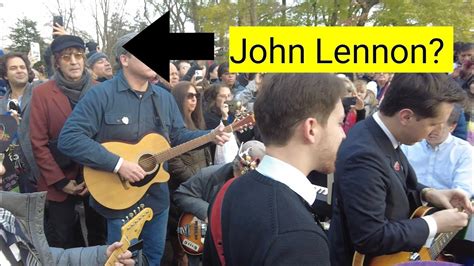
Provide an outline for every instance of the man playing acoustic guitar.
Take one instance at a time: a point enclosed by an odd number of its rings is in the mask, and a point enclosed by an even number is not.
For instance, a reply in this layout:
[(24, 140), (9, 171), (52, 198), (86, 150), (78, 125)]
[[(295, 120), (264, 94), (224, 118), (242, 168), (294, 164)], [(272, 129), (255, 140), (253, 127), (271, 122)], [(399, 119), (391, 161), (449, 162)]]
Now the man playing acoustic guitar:
[[(462, 90), (452, 85), (447, 75), (441, 74), (396, 74), (393, 79), (378, 112), (354, 126), (341, 146), (337, 156), (334, 188), (333, 211), (329, 234), (332, 265), (350, 265), (355, 251), (372, 257), (404, 251), (417, 252), (424, 245), (429, 246), (435, 234), (456, 231), (467, 225), (468, 217), (473, 208), (464, 192), (460, 190), (438, 190), (425, 187), (417, 182), (416, 174), (399, 148), (400, 144), (412, 145), (425, 138), (439, 125), (447, 121), (455, 103), (461, 102), (464, 98)], [(411, 213), (421, 204), (421, 199), (435, 206), (448, 209), (421, 218), (409, 219)], [(462, 207), (466, 212), (459, 212), (455, 207)]]
[[(125, 160), (119, 156), (108, 151), (100, 143), (113, 140), (131, 143), (135, 143), (148, 133), (153, 132), (158, 133), (166, 138), (174, 146), (209, 133), (209, 131), (189, 131), (185, 127), (177, 105), (172, 95), (163, 89), (152, 84), (148, 81), (156, 77), (156, 73), (122, 47), (137, 34), (128, 34), (119, 38), (114, 48), (114, 52), (121, 69), (113, 79), (104, 82), (96, 86), (79, 102), (62, 130), (59, 142), (59, 147), (61, 151), (83, 165), (104, 171), (118, 173), (121, 178), (131, 184), (143, 180), (146, 174), (140, 165), (135, 162)], [(151, 265), (159, 265), (163, 253), (168, 216), (169, 204), (169, 194), (167, 182), (151, 185), (142, 198), (136, 203), (128, 208), (121, 210), (108, 209), (92, 198), (91, 206), (107, 218), (108, 234), (108, 244), (120, 239), (121, 219), (142, 203), (153, 210), (154, 215), (153, 219), (145, 224), (141, 236), (144, 242), (144, 253), (148, 258)], [(223, 131), (223, 126), (214, 130), (215, 134), (213, 141), (218, 144), (222, 144), (231, 136)], [(128, 194), (124, 193), (123, 198), (127, 198)]]

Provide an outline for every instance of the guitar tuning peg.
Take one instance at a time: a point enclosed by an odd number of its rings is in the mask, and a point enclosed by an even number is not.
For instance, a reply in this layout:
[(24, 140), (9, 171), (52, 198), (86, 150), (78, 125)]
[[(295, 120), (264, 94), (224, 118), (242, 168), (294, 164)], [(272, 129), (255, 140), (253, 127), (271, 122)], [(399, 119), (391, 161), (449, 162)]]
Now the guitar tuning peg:
[(129, 214), (130, 219), (133, 218), (134, 214), (132, 212), (130, 213)]
[(122, 224), (125, 224), (125, 219), (120, 220), (122, 221)]
[(139, 207), (143, 209), (144, 209), (145, 206), (142, 202)]
[(140, 206), (137, 207), (138, 212), (142, 211), (141, 210)]
[(137, 213), (137, 210), (133, 210), (134, 215), (138, 214)]

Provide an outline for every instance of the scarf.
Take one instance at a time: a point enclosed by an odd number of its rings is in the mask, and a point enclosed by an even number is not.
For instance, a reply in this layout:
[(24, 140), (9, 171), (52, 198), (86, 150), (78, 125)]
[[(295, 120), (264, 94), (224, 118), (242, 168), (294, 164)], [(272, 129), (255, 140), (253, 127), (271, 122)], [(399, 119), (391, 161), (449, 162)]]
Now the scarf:
[[(5, 243), (10, 249), (11, 254), (19, 255), (21, 261), (20, 265), (37, 266), (42, 265), (39, 259), (39, 255), (37, 251), (28, 238), (22, 230), (20, 224), (12, 213), (5, 209), (0, 208), (0, 235)], [(9, 262), (13, 264), (16, 262)], [(1, 252), (7, 252), (6, 250)]]
[(66, 79), (60, 71), (58, 71), (53, 75), (52, 79), (55, 80), (57, 85), (63, 93), (70, 101), (75, 106), (79, 100), (84, 96), (87, 91), (91, 88), (93, 80), (89, 72), (85, 70), (80, 80), (76, 81), (71, 81)]

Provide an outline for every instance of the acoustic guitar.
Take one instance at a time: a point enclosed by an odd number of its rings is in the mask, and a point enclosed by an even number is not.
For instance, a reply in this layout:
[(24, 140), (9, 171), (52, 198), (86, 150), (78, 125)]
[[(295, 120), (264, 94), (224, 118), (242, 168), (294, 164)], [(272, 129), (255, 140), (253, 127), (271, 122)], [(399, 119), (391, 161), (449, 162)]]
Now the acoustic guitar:
[(183, 213), (179, 219), (177, 231), (178, 235), (179, 242), (182, 248), (187, 254), (194, 255), (200, 255), (203, 253), (204, 245), (204, 241), (207, 230), (207, 223), (206, 223), (195, 216), (189, 213)]
[(118, 260), (118, 256), (126, 251), (129, 247), (132, 240), (138, 238), (146, 221), (150, 221), (153, 217), (153, 213), (152, 209), (147, 207), (145, 209), (143, 203), (138, 209), (138, 214), (136, 210), (128, 215), (124, 221), (123, 219), (124, 224), (121, 228), (121, 237), (120, 241), (123, 245), (121, 247), (113, 251), (109, 258), (105, 264), (105, 266), (113, 266)]
[[(107, 142), (102, 144), (107, 150), (121, 157), (125, 160), (138, 163), (146, 172), (145, 178), (137, 182), (130, 183), (118, 174), (112, 173), (84, 166), (84, 177), (87, 187), (94, 199), (102, 205), (108, 208), (117, 210), (126, 209), (139, 201), (145, 194), (153, 183), (163, 183), (169, 181), (169, 175), (163, 168), (163, 163), (168, 160), (206, 144), (212, 141), (217, 133), (212, 132), (172, 148), (164, 137), (156, 133), (151, 133), (143, 137), (138, 143), (134, 144), (119, 142)], [(242, 131), (248, 129), (256, 123), (253, 114), (243, 114), (240, 118), (235, 120), (231, 125), (226, 126), (224, 130), (229, 133), (238, 130)]]
[[(401, 263), (413, 261), (431, 261), (439, 259), (441, 256), (440, 254), (459, 231), (453, 231), (455, 232), (444, 233), (440, 233), (436, 235), (430, 247), (423, 247), (417, 252), (400, 252), (392, 254), (378, 256), (371, 258), (356, 251), (353, 257), (353, 266), (378, 266), (395, 265)], [(416, 209), (410, 218), (413, 219), (422, 217), (433, 212), (434, 208), (430, 207), (422, 206)]]

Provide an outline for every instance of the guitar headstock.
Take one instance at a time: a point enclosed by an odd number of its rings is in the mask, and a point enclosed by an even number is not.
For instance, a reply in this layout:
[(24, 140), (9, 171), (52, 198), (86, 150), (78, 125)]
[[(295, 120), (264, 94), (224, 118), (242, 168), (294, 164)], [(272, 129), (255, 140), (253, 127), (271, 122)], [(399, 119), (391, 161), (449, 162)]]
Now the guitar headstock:
[(227, 126), (226, 129), (230, 127), (230, 132), (234, 131), (238, 131), (242, 132), (248, 130), (248, 129), (252, 129), (255, 124), (255, 118), (253, 113), (246, 112), (242, 112), (234, 121), (231, 125)]
[(124, 219), (121, 221), (125, 224), (121, 227), (122, 236), (128, 239), (133, 239), (138, 238), (140, 234), (145, 222), (151, 220), (153, 216), (153, 212), (151, 208), (147, 207), (145, 208), (143, 204), (141, 204), (138, 210), (135, 210), (131, 213)]

